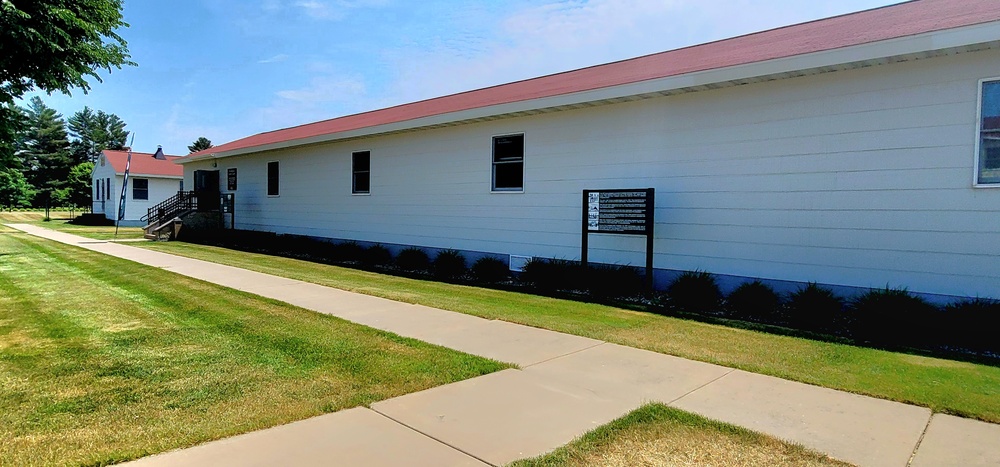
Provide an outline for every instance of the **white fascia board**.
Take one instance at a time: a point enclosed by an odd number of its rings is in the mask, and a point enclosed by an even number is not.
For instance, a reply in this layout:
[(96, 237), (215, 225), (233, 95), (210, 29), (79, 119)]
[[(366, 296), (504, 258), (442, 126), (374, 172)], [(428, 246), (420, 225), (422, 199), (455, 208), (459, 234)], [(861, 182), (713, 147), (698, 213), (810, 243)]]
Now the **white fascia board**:
[(225, 157), (231, 155), (237, 155), (226, 152), (225, 156), (214, 153), (208, 153), (203, 155), (195, 156), (185, 156), (180, 159), (172, 161), (175, 164), (180, 165), (184, 165), (190, 163), (213, 159), (221, 157)]
[(789, 73), (806, 74), (819, 70), (851, 64), (862, 65), (873, 65), (921, 53), (957, 51), (978, 44), (987, 44), (991, 47), (1000, 47), (1000, 21), (981, 24), (806, 54), (722, 68), (555, 96), (489, 106), (346, 131), (211, 154), (174, 162), (181, 164), (288, 148), (391, 133), (515, 113), (602, 101), (656, 93), (663, 93), (694, 87), (764, 78), (771, 76), (777, 79)]
[[(179, 180), (183, 179), (183, 176), (155, 175), (129, 172), (129, 177), (132, 178), (138, 177), (142, 178), (159, 179), (172, 179)], [(121, 172), (115, 172), (115, 175), (123, 177), (125, 173)]]

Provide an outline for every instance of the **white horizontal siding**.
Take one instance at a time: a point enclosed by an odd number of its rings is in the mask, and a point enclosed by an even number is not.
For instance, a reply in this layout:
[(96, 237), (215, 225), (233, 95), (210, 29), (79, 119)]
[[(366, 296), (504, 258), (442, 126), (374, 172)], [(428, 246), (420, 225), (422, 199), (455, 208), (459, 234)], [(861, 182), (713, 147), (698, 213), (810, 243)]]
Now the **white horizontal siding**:
[(113, 168), (109, 162), (105, 161), (103, 165), (98, 162), (95, 166), (92, 176), (92, 182), (91, 189), (94, 202), (93, 207), (94, 212), (103, 214), (107, 219), (115, 219), (114, 214), (117, 208), (116, 202), (117, 196), (113, 195), (114, 191), (110, 189), (110, 193), (104, 193), (105, 188), (101, 188), (99, 198), (97, 187), (98, 183), (103, 184), (106, 179), (110, 178), (113, 184), (116, 176)]
[[(126, 211), (125, 220), (134, 221), (138, 221), (147, 214), (148, 209), (156, 205), (177, 194), (180, 189), (180, 179), (154, 178), (150, 178), (140, 175), (130, 175), (127, 194)], [(148, 180), (148, 200), (138, 200), (133, 198), (134, 190), (134, 179), (144, 179)], [(122, 177), (118, 177), (116, 181), (120, 184), (122, 181)], [(120, 195), (120, 191), (116, 197)], [(115, 208), (117, 211), (117, 204)]]
[[(987, 51), (605, 106), (344, 142), (220, 160), (220, 171), (237, 166), (236, 227), (367, 241), (578, 259), (582, 189), (656, 187), (656, 268), (703, 269), (717, 273), (867, 287), (891, 285), (928, 293), (998, 296), (1000, 279), (1000, 190), (972, 189), (978, 80), (999, 74), (1000, 52)], [(525, 193), (490, 194), (491, 136), (525, 133)], [(592, 260), (641, 265), (644, 243), (640, 237), (591, 235)], [(351, 196), (351, 152), (371, 149), (371, 196)], [(265, 197), (267, 161), (281, 161), (281, 195)], [(208, 168), (205, 162), (185, 166), (186, 183), (192, 183), (192, 170)]]

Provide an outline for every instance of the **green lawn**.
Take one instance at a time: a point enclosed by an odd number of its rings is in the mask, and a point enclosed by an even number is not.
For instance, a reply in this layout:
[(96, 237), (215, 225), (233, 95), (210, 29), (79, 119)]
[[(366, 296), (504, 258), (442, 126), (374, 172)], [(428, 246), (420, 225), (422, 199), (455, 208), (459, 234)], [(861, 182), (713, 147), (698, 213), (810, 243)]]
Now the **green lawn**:
[(0, 233), (0, 465), (98, 465), (121, 461), (356, 406), (500, 370), (507, 365), (431, 345), (157, 269), (3, 229)]
[(21, 223), (30, 224), (98, 240), (126, 240), (143, 239), (144, 232), (138, 227), (120, 227), (116, 236), (114, 227), (100, 226), (86, 226), (67, 223), (73, 219), (68, 211), (50, 211), (50, 221), (44, 221), (44, 211), (38, 211), (10, 212), (0, 211), (0, 224), (11, 223)]
[(1000, 423), (1000, 368), (991, 366), (890, 352), (721, 326), (604, 306), (523, 294), (396, 277), (278, 257), (274, 257), (186, 243), (142, 243), (143, 247), (396, 300), (580, 335), (625, 345), (867, 395), (925, 406), (937, 411)]
[(847, 464), (783, 441), (748, 430), (708, 419), (659, 404), (651, 404), (642, 407), (606, 425), (600, 427), (549, 454), (512, 463), (511, 467), (625, 466), (648, 465), (747, 466), (847, 466)]

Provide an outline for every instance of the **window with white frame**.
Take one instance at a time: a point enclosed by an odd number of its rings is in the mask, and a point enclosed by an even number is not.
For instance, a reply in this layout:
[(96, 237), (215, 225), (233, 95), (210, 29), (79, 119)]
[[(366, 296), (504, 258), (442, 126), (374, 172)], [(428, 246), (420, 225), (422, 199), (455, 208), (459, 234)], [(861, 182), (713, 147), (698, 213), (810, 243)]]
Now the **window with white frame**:
[(364, 151), (362, 152), (356, 152), (352, 154), (352, 193), (357, 194), (370, 194), (370, 151)]
[(492, 152), (492, 191), (523, 191), (524, 183), (524, 134), (517, 134), (493, 137)]
[(976, 184), (981, 185), (993, 185), (1000, 184), (1000, 79), (989, 81), (983, 81), (981, 85), (980, 111), (978, 127), (979, 131), (977, 147), (978, 151), (976, 157), (977, 161)]
[(149, 188), (148, 179), (134, 178), (132, 181), (133, 190), (132, 199), (135, 200), (148, 200)]

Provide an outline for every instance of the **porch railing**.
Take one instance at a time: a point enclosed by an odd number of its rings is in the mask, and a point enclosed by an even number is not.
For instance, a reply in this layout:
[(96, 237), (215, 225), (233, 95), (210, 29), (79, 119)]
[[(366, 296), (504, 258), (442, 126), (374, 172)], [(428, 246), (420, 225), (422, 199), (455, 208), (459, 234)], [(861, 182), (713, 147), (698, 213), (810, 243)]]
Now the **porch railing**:
[(193, 211), (197, 209), (198, 203), (196, 192), (192, 191), (179, 191), (176, 195), (148, 209), (147, 214), (140, 219), (148, 225), (158, 225), (164, 221), (178, 216), (183, 213)]

